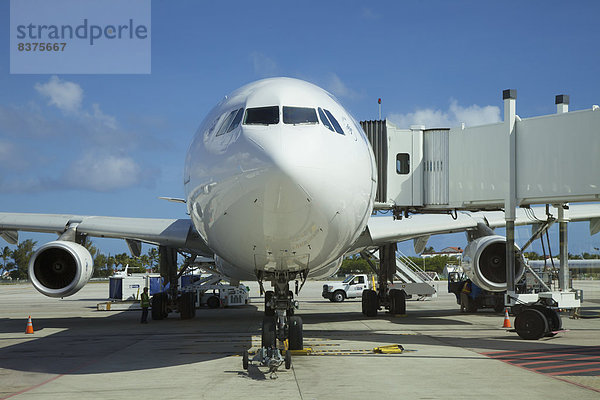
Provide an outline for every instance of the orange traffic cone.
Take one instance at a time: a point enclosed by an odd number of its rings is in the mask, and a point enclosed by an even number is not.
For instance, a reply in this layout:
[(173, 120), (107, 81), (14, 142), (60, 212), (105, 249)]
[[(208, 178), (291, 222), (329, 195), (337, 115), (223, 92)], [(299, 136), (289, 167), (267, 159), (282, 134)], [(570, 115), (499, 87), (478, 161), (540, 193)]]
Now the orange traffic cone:
[(25, 333), (28, 334), (33, 334), (34, 332), (32, 323), (31, 316), (29, 316)]
[(508, 310), (509, 309), (505, 308), (505, 313), (503, 326), (501, 327), (506, 328), (512, 328), (511, 323), (509, 317)]

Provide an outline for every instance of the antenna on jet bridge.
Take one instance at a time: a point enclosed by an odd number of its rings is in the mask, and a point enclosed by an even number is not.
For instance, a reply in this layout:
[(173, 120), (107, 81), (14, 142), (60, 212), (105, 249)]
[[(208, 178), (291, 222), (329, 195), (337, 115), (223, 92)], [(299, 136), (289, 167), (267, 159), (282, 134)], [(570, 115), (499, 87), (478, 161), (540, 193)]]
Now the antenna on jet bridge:
[(381, 120), (381, 98), (378, 98), (378, 108), (379, 120)]

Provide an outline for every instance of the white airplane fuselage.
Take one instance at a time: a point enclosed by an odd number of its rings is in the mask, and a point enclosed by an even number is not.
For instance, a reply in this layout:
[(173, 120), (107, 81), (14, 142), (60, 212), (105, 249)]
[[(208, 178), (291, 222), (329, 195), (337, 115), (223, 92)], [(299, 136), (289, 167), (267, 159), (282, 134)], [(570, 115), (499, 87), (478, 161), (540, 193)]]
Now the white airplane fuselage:
[(360, 125), (328, 92), (307, 82), (289, 78), (271, 78), (251, 83), (226, 96), (208, 115), (199, 127), (187, 155), (184, 174), (187, 207), (194, 225), (209, 247), (214, 251), (217, 267), (227, 276), (238, 279), (255, 279), (257, 272), (287, 272), (308, 271), (311, 277), (330, 275), (338, 268), (344, 254), (364, 230), (372, 210), (376, 187), (376, 168), (372, 149)]

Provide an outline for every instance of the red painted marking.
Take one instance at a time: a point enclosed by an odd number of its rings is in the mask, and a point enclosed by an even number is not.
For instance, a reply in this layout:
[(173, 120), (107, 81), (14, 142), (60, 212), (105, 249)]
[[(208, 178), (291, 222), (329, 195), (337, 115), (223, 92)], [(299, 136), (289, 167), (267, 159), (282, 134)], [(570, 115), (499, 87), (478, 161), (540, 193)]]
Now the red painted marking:
[(65, 375), (66, 374), (61, 374), (49, 379), (29, 388), (24, 389), (19, 392), (10, 395), (1, 399), (0, 400), (4, 400), (24, 393), (32, 390), (44, 385), (57, 379)]
[(591, 369), (577, 370), (566, 371), (554, 372), (548, 373), (548, 375), (571, 375), (574, 373), (590, 372), (595, 371), (600, 371), (600, 368), (589, 368)]
[[(536, 368), (530, 368), (537, 371), (547, 369), (553, 369), (573, 367), (587, 365), (597, 365), (600, 363), (596, 362), (588, 362), (586, 363), (582, 363), (564, 364), (560, 364), (552, 366), (548, 366)], [(570, 372), (574, 372), (576, 371), (572, 371)]]
[(553, 363), (557, 363), (560, 361), (554, 360), (548, 360), (544, 361), (534, 361), (522, 363), (514, 364), (520, 366), (521, 366), (533, 364), (542, 364)]
[(0, 399), (0, 400), (4, 400), (13, 397), (30, 391), (49, 383), (62, 377), (66, 375), (71, 374), (84, 368), (89, 366), (98, 360), (92, 360), (82, 364), (64, 373), (58, 375), (40, 383), (31, 387), (21, 390), (20, 392), (14, 393), (6, 397)]

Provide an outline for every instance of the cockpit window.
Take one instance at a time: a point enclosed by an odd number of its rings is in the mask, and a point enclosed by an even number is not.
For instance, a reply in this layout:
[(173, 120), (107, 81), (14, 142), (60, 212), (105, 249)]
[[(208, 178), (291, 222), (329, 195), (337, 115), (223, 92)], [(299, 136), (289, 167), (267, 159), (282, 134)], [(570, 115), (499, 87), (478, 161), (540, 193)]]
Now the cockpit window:
[(325, 114), (321, 108), (318, 108), (319, 118), (320, 116), (321, 121), (327, 128), (333, 132), (334, 132), (334, 130), (331, 124), (327, 118)]
[(344, 135), (344, 133), (340, 125), (333, 115), (327, 110), (324, 110), (324, 111), (329, 119), (334, 128), (337, 133)]
[(316, 112), (314, 108), (295, 107), (283, 106), (283, 120), (284, 124), (314, 124), (318, 123)]
[(241, 109), (237, 110), (237, 113), (229, 126), (228, 130), (227, 128), (227, 133), (232, 131), (233, 130), (238, 127), (242, 119), (243, 115), (243, 108), (239, 108)]
[(217, 133), (216, 136), (219, 136), (224, 134), (227, 132), (227, 128), (230, 126), (231, 122), (234, 118), (238, 110), (235, 110), (230, 112), (221, 124)]
[(248, 125), (255, 124), (262, 125), (279, 124), (279, 106), (270, 106), (268, 107), (264, 107), (250, 108), (246, 109), (244, 124)]

